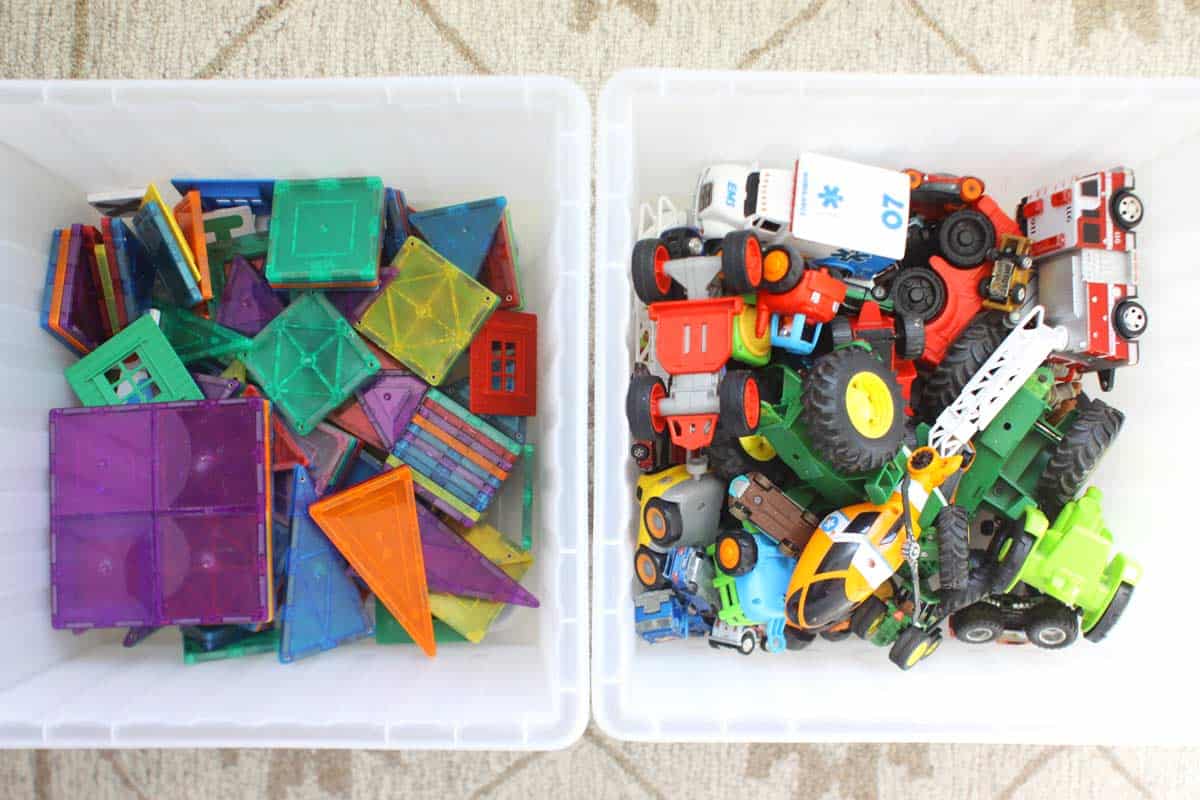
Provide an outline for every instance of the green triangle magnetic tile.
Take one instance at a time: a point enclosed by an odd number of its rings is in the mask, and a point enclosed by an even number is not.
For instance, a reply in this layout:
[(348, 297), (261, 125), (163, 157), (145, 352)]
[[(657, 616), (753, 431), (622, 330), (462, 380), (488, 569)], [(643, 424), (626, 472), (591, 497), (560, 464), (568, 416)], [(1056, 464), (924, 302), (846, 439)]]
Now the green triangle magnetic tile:
[(385, 290), (364, 312), (355, 327), (431, 385), (438, 385), (446, 378), (449, 370), (496, 307), (499, 298), (416, 237), (408, 237), (393, 264), (399, 272)]
[(266, 278), (273, 287), (373, 286), (377, 283), (382, 230), (383, 184), (379, 177), (276, 181), (266, 267)]
[(250, 634), (238, 641), (225, 645), (214, 650), (205, 650), (201, 645), (185, 636), (183, 638), (183, 659), (186, 664), (192, 664), (243, 657), (251, 655), (278, 652), (281, 633), (276, 626), (265, 630)]
[(485, 258), (490, 250), (507, 204), (506, 198), (497, 197), (468, 203), (448, 206), (410, 214), (408, 219), (424, 240), (454, 265), (473, 278), (477, 277)]
[(330, 412), (334, 410), (362, 384), (379, 370), (379, 362), (341, 314), (321, 294), (309, 293), (298, 298), (255, 337), (242, 359), (249, 374), (299, 434), (306, 435)]
[(161, 310), (160, 326), (167, 339), (185, 364), (207, 359), (229, 359), (248, 349), (252, 340), (235, 331), (184, 310), (168, 307)]
[[(375, 640), (377, 644), (385, 645), (404, 644), (416, 644), (412, 638), (386, 607), (376, 597), (375, 602)], [(445, 623), (435, 618), (433, 622), (434, 640), (439, 643), (465, 642), (469, 640)]]
[(152, 317), (148, 314), (139, 318), (87, 356), (66, 369), (66, 379), (84, 406), (118, 405), (149, 402), (169, 402), (204, 399), (204, 395)]

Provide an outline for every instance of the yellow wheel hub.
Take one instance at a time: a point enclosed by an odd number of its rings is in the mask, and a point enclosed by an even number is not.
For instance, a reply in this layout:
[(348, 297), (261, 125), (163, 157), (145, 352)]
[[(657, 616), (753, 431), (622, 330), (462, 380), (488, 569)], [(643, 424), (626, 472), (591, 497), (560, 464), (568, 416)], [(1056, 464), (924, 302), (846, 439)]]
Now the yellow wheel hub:
[(790, 265), (790, 259), (785, 250), (773, 250), (765, 256), (763, 271), (763, 279), (767, 281), (774, 282), (783, 278), (788, 272)]
[(739, 438), (740, 447), (753, 459), (764, 462), (775, 458), (777, 454), (774, 448), (764, 435), (752, 435)]
[(850, 422), (858, 433), (867, 438), (876, 439), (885, 435), (892, 427), (895, 412), (890, 391), (883, 379), (872, 372), (863, 371), (857, 373), (851, 378), (846, 391), (845, 403)]
[(928, 639), (920, 643), (910, 654), (906, 662), (906, 667), (912, 667), (926, 656), (930, 651), (930, 643)]

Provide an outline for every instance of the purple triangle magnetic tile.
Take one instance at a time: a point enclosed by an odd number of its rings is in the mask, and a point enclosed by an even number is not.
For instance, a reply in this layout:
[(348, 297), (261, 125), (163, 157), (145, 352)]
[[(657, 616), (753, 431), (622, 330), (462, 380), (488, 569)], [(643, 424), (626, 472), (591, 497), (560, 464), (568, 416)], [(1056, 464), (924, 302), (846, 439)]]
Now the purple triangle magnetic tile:
[(537, 608), (538, 600), (478, 550), (455, 533), (431, 511), (418, 502), (417, 512), (429, 592), (439, 592)]
[(242, 388), (242, 383), (234, 378), (227, 378), (194, 372), (190, 373), (206, 399), (213, 400), (223, 400), (234, 396)]
[(56, 324), (85, 347), (89, 352), (97, 347), (106, 339), (101, 312), (102, 297), (88, 263), (90, 255), (84, 246), (84, 228), (90, 226), (72, 225), (59, 314)]
[(358, 391), (358, 399), (368, 418), (380, 436), (387, 450), (391, 450), (406, 429), (415, 413), (428, 386), (425, 382), (415, 375), (406, 371), (391, 370), (380, 372), (375, 380)]
[(221, 298), (215, 321), (224, 326), (251, 337), (257, 335), (266, 325), (283, 311), (284, 305), (262, 275), (241, 256), (235, 256)]

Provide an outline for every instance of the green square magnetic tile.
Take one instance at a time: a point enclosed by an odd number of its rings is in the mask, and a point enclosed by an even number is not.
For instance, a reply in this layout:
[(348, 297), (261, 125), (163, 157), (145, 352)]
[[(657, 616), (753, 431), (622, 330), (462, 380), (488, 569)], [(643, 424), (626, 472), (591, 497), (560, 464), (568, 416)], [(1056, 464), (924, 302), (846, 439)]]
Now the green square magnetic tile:
[(309, 293), (298, 298), (255, 337), (242, 359), (249, 375), (298, 433), (305, 436), (328, 414), (354, 393), (359, 386), (379, 370), (379, 362), (345, 319), (322, 294)]
[(408, 237), (393, 263), (398, 271), (396, 277), (366, 310), (356, 325), (357, 329), (431, 385), (438, 385), (445, 379), (453, 364), (469, 345), (479, 329), (497, 306), (500, 298), (415, 237)]
[(172, 402), (188, 400), (203, 400), (204, 396), (171, 345), (150, 314), (145, 314), (66, 370), (66, 379), (83, 405), (88, 407), (153, 402)]
[(377, 286), (382, 229), (383, 185), (379, 177), (276, 181), (265, 274), (269, 283), (276, 287)]

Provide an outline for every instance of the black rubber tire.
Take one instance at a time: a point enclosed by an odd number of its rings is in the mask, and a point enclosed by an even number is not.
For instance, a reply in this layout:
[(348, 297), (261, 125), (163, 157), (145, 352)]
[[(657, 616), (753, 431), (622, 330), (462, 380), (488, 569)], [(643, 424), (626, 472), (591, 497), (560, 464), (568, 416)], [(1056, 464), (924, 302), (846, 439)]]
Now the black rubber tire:
[(651, 531), (650, 525), (646, 523), (646, 519), (653, 510), (661, 514), (665, 522), (665, 535), (661, 538), (655, 538), (652, 533), (650, 538), (653, 545), (662, 548), (668, 548), (676, 543), (683, 535), (683, 520), (681, 511), (678, 504), (658, 497), (652, 497), (645, 504), (642, 510), (642, 519), (647, 531)]
[(1051, 598), (1046, 598), (1029, 610), (1025, 626), (1025, 632), (1032, 644), (1043, 649), (1061, 649), (1071, 645), (1079, 636), (1079, 617), (1076, 611)]
[[(939, 629), (927, 631), (914, 626), (908, 628), (901, 632), (889, 652), (889, 660), (902, 670), (906, 671), (917, 665), (920, 661), (911, 664), (907, 663), (913, 652), (926, 640), (934, 641), (940, 644), (941, 634)], [(932, 654), (930, 650), (921, 660)]]
[(744, 402), (745, 393), (749, 385), (753, 384), (755, 397), (759, 396), (757, 381), (752, 372), (745, 370), (729, 370), (720, 381), (718, 388), (718, 396), (720, 404), (719, 422), (722, 430), (728, 435), (739, 437), (751, 435), (757, 430), (760, 408), (754, 409), (753, 425), (748, 417)]
[(956, 638), (968, 644), (985, 644), (995, 641), (1005, 630), (1004, 617), (1001, 609), (987, 602), (980, 602), (962, 609), (952, 614), (949, 619), (950, 628)]
[(850, 630), (861, 639), (868, 640), (870, 636), (870, 631), (873, 625), (887, 614), (887, 604), (872, 594), (852, 613)]
[(1093, 643), (1102, 641), (1110, 632), (1124, 612), (1132, 596), (1134, 588), (1131, 584), (1121, 582), (1113, 598), (1099, 619), (1089, 630), (1084, 633), (1084, 638)]
[(767, 247), (763, 254), (764, 266), (768, 255), (776, 251), (782, 251), (787, 253), (789, 260), (788, 271), (778, 280), (769, 282), (764, 274), (760, 287), (767, 292), (781, 294), (789, 291), (799, 284), (805, 272), (805, 262), (802, 256), (781, 245)]
[[(716, 537), (715, 548), (717, 566), (720, 571), (732, 577), (739, 577), (751, 571), (757, 563), (758, 553), (757, 543), (752, 536), (744, 531), (724, 531)], [(727, 568), (718, 561), (722, 543), (727, 539), (734, 539), (739, 551), (738, 563), (733, 568)]]
[[(722, 270), (726, 286), (735, 294), (745, 294), (757, 290), (762, 280), (762, 245), (755, 231), (736, 231), (726, 235), (723, 240), (721, 252)], [(757, 247), (759, 252), (757, 275), (750, 267), (747, 257), (747, 248)]]
[(685, 291), (678, 283), (672, 280), (670, 289), (666, 292), (661, 291), (655, 279), (655, 263), (657, 250), (661, 247), (665, 254), (667, 247), (659, 238), (639, 240), (635, 243), (631, 258), (631, 276), (635, 294), (646, 305), (667, 300), (682, 299)]
[(1074, 499), (1084, 489), (1089, 478), (1119, 433), (1124, 421), (1124, 414), (1101, 400), (1093, 399), (1076, 416), (1060, 441), (1054, 446), (1050, 458), (1037, 483), (1036, 496), (1043, 512), (1053, 521), (1067, 503)]
[(652, 453), (651, 448), (642, 441), (638, 441), (633, 444), (630, 449), (630, 455), (632, 459), (639, 462), (649, 458)]
[(941, 591), (958, 591), (966, 588), (969, 580), (970, 562), (968, 541), (970, 523), (968, 514), (964, 508), (952, 504), (943, 508), (936, 517), (933, 524), (936, 530), (939, 553), (939, 575)]
[(641, 544), (635, 552), (634, 567), (635, 576), (640, 584), (648, 590), (667, 588), (670, 584), (662, 573), (664, 556)]
[(843, 641), (852, 635), (851, 631), (848, 627), (835, 631), (824, 630), (819, 633), (820, 638), (832, 642), (838, 642)]
[(830, 322), (828, 326), (830, 333), (830, 341), (833, 347), (841, 347), (853, 341), (855, 337), (849, 319), (843, 316), (837, 316)]
[(738, 653), (744, 656), (750, 656), (758, 646), (757, 636), (751, 631), (747, 631), (742, 634), (736, 649)]
[(995, 246), (995, 230), (990, 220), (980, 212), (970, 209), (961, 209), (948, 215), (939, 225), (938, 234), (939, 251), (945, 260), (957, 268), (973, 268), (983, 263), (989, 250)]
[(745, 452), (737, 437), (727, 434), (719, 428), (716, 435), (706, 451), (711, 472), (726, 483), (738, 475), (756, 471), (762, 473), (778, 487), (785, 488), (796, 482), (796, 475), (778, 456), (768, 461), (758, 461)]
[(918, 408), (918, 417), (932, 423), (940, 413), (956, 399), (970, 379), (1009, 333), (1002, 323), (1002, 315), (986, 313), (975, 317), (951, 345), (942, 360), (924, 381)]
[(651, 409), (651, 399), (656, 385), (661, 386), (665, 396), (666, 387), (661, 378), (651, 374), (634, 374), (631, 378), (626, 400), (626, 415), (632, 437), (641, 440), (657, 439), (666, 428), (665, 419), (663, 428), (658, 429), (654, 427)]
[[(1004, 594), (1009, 591), (1028, 557), (1036, 545), (1036, 538), (1022, 529), (1019, 522), (1010, 521), (994, 535), (988, 549), (988, 558), (994, 565), (992, 594)], [(1005, 540), (1011, 541), (1003, 561), (998, 560)]]
[[(902, 443), (906, 417), (899, 388), (894, 375), (873, 353), (856, 346), (840, 349), (821, 357), (804, 379), (802, 419), (806, 428), (810, 444), (815, 453), (839, 472), (856, 474), (878, 469), (895, 457)], [(878, 438), (870, 438), (860, 433), (851, 422), (846, 405), (846, 395), (851, 379), (860, 372), (869, 372), (880, 378), (888, 389), (892, 403), (892, 421), (889, 429)]]
[[(1125, 231), (1131, 231), (1139, 225), (1144, 217), (1144, 204), (1139, 196), (1129, 189), (1122, 188), (1115, 193), (1111, 199), (1110, 204), (1111, 215), (1115, 225)], [(1122, 208), (1133, 210), (1136, 205), (1136, 215), (1127, 216), (1121, 212)], [(1136, 201), (1134, 205), (1129, 200)]]
[(1127, 299), (1118, 303), (1112, 311), (1112, 325), (1119, 335), (1128, 340), (1135, 340), (1144, 334), (1148, 324), (1148, 315), (1144, 307), (1137, 300)]
[(907, 315), (899, 315), (894, 318), (894, 327), (896, 335), (895, 348), (896, 358), (903, 360), (913, 360), (919, 358), (925, 350), (926, 341), (925, 336), (925, 323), (920, 318)]
[(917, 317), (923, 322), (927, 322), (937, 317), (945, 307), (947, 295), (944, 280), (928, 267), (911, 267), (899, 271), (892, 283), (891, 290), (894, 312), (897, 316), (906, 315)]
[(805, 649), (817, 638), (813, 634), (798, 630), (789, 626), (784, 628), (784, 634), (786, 649), (792, 651), (796, 651)]

